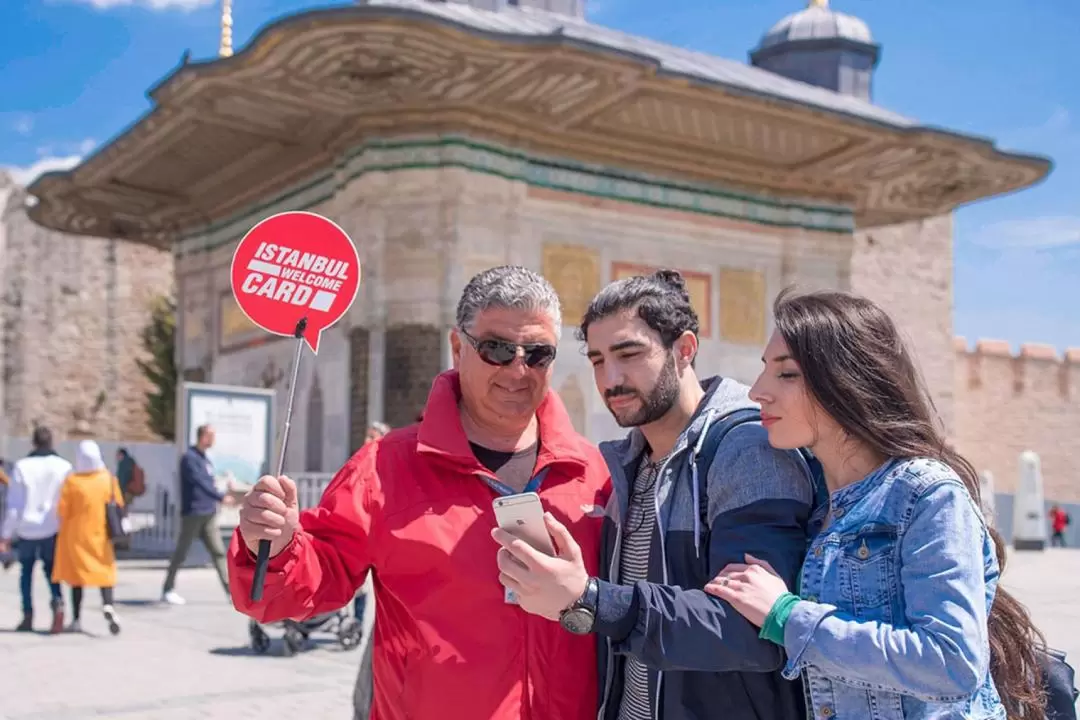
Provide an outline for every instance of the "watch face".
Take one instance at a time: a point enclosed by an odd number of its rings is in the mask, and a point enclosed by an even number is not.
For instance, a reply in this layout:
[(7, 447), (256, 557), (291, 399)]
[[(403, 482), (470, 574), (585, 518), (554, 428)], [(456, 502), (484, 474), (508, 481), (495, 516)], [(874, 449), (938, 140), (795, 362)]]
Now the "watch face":
[(582, 608), (576, 608), (568, 611), (563, 614), (560, 619), (561, 625), (568, 631), (575, 634), (588, 634), (592, 630), (594, 623), (594, 615), (589, 610)]

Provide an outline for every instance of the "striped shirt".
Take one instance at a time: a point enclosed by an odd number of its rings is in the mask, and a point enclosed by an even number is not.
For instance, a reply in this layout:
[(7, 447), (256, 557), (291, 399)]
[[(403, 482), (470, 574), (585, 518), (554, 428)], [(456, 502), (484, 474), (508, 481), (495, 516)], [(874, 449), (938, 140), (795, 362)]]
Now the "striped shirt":
[[(629, 585), (647, 579), (652, 536), (656, 522), (655, 503), (655, 485), (660, 467), (664, 462), (663, 458), (654, 463), (647, 454), (642, 459), (630, 491), (627, 515), (623, 530), (619, 571), (620, 584)], [(619, 706), (618, 720), (653, 720), (653, 710), (649, 695), (649, 669), (633, 656), (628, 656), (624, 668), (624, 684)]]

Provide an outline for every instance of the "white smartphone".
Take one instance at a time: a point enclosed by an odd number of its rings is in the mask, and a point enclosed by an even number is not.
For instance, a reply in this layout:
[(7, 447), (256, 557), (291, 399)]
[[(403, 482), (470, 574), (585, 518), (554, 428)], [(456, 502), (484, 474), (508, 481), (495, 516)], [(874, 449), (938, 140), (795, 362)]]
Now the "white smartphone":
[(497, 497), (492, 504), (499, 527), (513, 535), (528, 542), (534, 548), (551, 556), (555, 555), (554, 547), (544, 521), (544, 509), (539, 496), (534, 492)]

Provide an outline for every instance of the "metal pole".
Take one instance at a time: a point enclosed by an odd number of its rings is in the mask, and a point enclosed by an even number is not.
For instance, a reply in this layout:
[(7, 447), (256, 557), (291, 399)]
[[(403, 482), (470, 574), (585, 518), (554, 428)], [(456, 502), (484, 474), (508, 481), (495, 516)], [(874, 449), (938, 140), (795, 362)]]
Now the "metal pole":
[[(280, 451), (275, 477), (281, 476), (283, 472), (290, 429), (300, 361), (303, 345), (303, 333), (306, 328), (307, 318), (303, 317), (297, 324), (294, 335), (297, 341), (292, 370), (292, 376), (289, 390), (287, 406)], [(251, 600), (256, 602), (262, 599), (266, 574), (268, 566), (271, 543), (267, 538), (259, 541), (256, 564), (251, 592)]]

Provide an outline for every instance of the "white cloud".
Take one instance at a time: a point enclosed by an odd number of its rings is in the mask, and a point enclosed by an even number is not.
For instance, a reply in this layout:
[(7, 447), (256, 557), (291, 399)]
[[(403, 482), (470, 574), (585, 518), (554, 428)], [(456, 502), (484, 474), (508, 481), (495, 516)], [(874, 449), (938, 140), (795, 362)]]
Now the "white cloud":
[(1009, 220), (992, 223), (981, 228), (974, 234), (973, 243), (984, 247), (996, 249), (1021, 249), (1042, 250), (1080, 245), (1080, 216), (1061, 215)]
[(13, 125), (14, 130), (19, 134), (25, 136), (29, 135), (32, 131), (34, 127), (34, 118), (29, 115), (19, 115), (16, 119)]
[(49, 171), (67, 170), (77, 165), (82, 159), (83, 155), (70, 155), (68, 156), (47, 156), (30, 165), (21, 167), (15, 166), (6, 168), (15, 182), (24, 186), (28, 185), (41, 175)]
[(105, 10), (125, 6), (140, 6), (155, 10), (170, 10), (174, 9), (188, 11), (214, 4), (218, 0), (74, 0), (91, 6), (97, 9)]
[(97, 142), (91, 137), (78, 142), (67, 142), (45, 145), (37, 148), (38, 160), (26, 166), (6, 166), (0, 165), (0, 170), (7, 171), (17, 184), (25, 186), (30, 184), (38, 177), (46, 172), (67, 170), (79, 164), (87, 154), (97, 146)]

